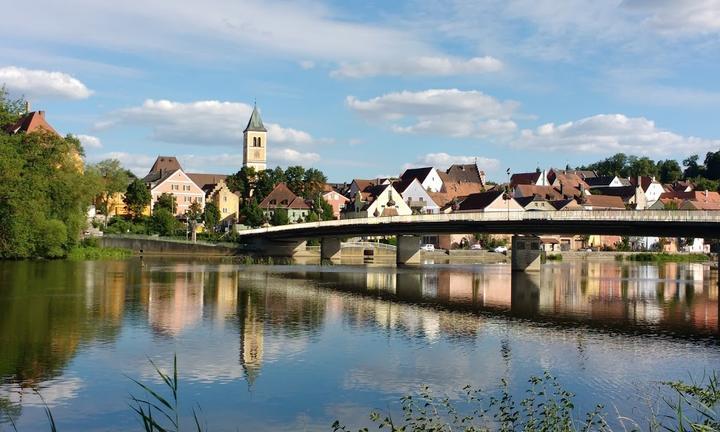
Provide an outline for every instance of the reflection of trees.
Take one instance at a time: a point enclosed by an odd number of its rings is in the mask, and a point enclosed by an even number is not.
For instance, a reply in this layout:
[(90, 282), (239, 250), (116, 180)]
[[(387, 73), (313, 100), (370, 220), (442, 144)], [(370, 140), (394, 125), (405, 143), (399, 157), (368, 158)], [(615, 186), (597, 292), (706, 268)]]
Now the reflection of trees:
[(111, 340), (118, 334), (123, 313), (124, 287), (127, 282), (122, 275), (127, 263), (122, 263), (117, 267), (110, 263), (104, 268), (93, 269), (92, 263), (76, 263), (63, 261), (45, 262), (9, 262), (0, 264), (0, 343), (3, 353), (0, 357), (0, 378), (18, 383), (21, 387), (34, 387), (42, 381), (58, 375), (75, 354), (80, 343), (95, 338)]

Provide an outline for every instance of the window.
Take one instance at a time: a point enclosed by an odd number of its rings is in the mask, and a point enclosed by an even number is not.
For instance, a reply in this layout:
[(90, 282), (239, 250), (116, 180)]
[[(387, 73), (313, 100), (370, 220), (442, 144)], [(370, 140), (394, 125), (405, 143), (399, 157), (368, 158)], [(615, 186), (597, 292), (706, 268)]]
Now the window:
[(227, 202), (227, 196), (224, 196), (223, 199), (224, 202)]
[(253, 137), (253, 147), (256, 147), (257, 145), (257, 137)]
[(228, 213), (227, 208), (223, 208), (222, 211), (223, 213), (227, 213), (227, 211)]
[(262, 138), (260, 137), (257, 138), (258, 142), (258, 147), (262, 147)]

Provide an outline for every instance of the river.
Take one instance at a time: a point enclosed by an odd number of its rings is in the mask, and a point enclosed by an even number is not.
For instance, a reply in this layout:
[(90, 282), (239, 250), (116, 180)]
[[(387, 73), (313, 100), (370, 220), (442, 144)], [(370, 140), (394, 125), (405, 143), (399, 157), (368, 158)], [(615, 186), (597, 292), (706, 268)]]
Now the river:
[(466, 384), (488, 389), (507, 378), (512, 392), (521, 398), (528, 378), (547, 370), (576, 395), (578, 410), (592, 409), (597, 402), (640, 420), (648, 415), (657, 381), (698, 377), (720, 366), (717, 271), (706, 264), (646, 264), (586, 261), (545, 264), (540, 274), (511, 273), (508, 264), (462, 265), (428, 265), (415, 268), (372, 266), (242, 266), (230, 260), (134, 259), (123, 261), (0, 262), (0, 426), (0, 430), (11, 430), (6, 416), (13, 416), (19, 431), (50, 430), (39, 394), (45, 399), (61, 431), (140, 429), (129, 408), (129, 394), (141, 394), (131, 378), (159, 387), (161, 383), (148, 359), (167, 369), (177, 354), (183, 424), (191, 425), (191, 408), (198, 407), (211, 430), (327, 430), (335, 418), (355, 428), (367, 424), (368, 413), (375, 408), (397, 412), (399, 398), (428, 385), (434, 393), (458, 398)]

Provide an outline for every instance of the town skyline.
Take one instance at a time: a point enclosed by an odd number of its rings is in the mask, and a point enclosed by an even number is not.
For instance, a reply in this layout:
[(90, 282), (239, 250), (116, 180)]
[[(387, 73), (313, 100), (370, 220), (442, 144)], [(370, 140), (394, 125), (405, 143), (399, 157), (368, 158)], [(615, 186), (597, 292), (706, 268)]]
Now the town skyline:
[[(350, 5), (316, 0), (301, 6), (276, 2), (214, 3), (212, 12), (191, 3), (177, 3), (172, 11), (140, 4), (114, 5), (79, 4), (66, 8), (42, 1), (13, 8), (0, 32), (7, 44), (0, 51), (0, 78), (13, 96), (30, 98), (32, 110), (46, 110), (50, 122), (63, 134), (72, 132), (83, 140), (89, 163), (114, 157), (141, 176), (159, 154), (175, 154), (190, 170), (233, 173), (242, 165), (242, 131), (256, 101), (268, 128), (268, 166), (304, 165), (320, 168), (332, 180), (396, 175), (408, 166), (446, 166), (476, 161), (492, 181), (504, 181), (507, 167), (514, 172), (588, 164), (620, 152), (659, 159), (682, 159), (694, 152), (701, 156), (720, 147), (720, 128), (715, 119), (720, 100), (717, 77), (720, 24), (713, 2), (651, 3), (635, 0), (603, 4), (582, 1), (546, 2), (529, 7), (523, 0), (506, 4), (455, 2)], [(45, 8), (57, 23), (27, 19), (35, 8)], [(17, 26), (29, 21), (37, 23), (32, 32)]]

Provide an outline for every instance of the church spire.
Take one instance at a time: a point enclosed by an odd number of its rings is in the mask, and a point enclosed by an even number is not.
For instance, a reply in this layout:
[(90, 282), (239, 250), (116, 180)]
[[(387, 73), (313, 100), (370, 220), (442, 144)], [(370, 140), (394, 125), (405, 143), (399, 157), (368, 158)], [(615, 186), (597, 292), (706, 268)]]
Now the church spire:
[(252, 131), (259, 132), (268, 132), (264, 126), (256, 105), (254, 104), (253, 110), (246, 128), (244, 132)]

